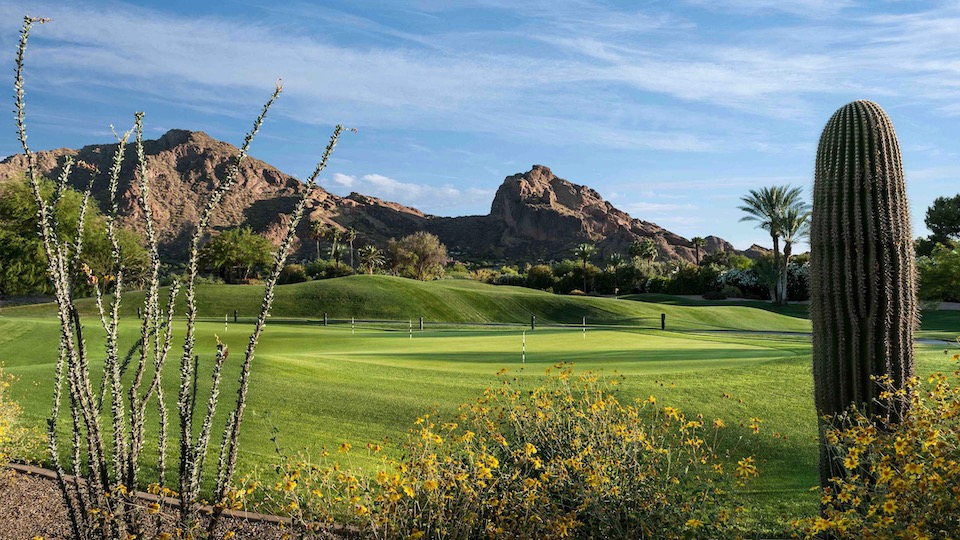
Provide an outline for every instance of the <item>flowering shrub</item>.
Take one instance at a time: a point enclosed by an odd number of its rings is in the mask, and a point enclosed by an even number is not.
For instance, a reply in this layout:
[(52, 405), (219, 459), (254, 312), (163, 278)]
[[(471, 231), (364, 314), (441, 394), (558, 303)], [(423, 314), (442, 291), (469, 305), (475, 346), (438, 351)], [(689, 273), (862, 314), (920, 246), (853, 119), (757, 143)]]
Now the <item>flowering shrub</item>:
[(6, 374), (0, 369), (0, 466), (7, 464), (12, 460), (30, 458), (39, 448), (39, 435), (35, 430), (19, 425), (21, 410), (20, 406), (9, 398), (9, 389), (14, 379), (12, 375)]
[[(373, 538), (578, 538), (687, 538), (726, 537), (736, 533), (744, 510), (737, 503), (737, 489), (758, 472), (753, 457), (720, 460), (715, 448), (727, 425), (722, 419), (689, 418), (676, 408), (658, 405), (654, 396), (622, 404), (615, 395), (619, 379), (608, 380), (595, 373), (574, 374), (569, 366), (560, 365), (540, 388), (523, 389), (519, 383), (505, 380), (499, 388), (487, 390), (476, 402), (462, 405), (456, 417), (445, 420), (432, 414), (418, 418), (398, 461), (384, 460), (382, 468), (373, 474), (342, 469), (325, 451), (316, 465), (304, 459), (287, 460), (275, 469), (279, 477), (263, 481), (265, 502), (272, 510), (283, 509), (301, 531), (316, 531), (332, 523), (353, 524)], [(350, 445), (344, 444), (337, 453), (350, 453)], [(379, 452), (381, 447), (371, 444), (366, 451)]]
[(916, 378), (909, 381), (906, 389), (896, 390), (889, 380), (878, 380), (886, 388), (880, 399), (908, 398), (912, 405), (904, 418), (877, 426), (856, 409), (837, 421), (827, 435), (833, 454), (842, 460), (846, 477), (833, 479), (834, 486), (821, 491), (822, 517), (794, 521), (797, 532), (807, 538), (815, 538), (827, 533), (839, 538), (892, 539), (906, 538), (923, 539), (953, 537), (960, 528), (960, 369), (949, 376), (937, 372), (929, 377), (929, 388), (924, 388)]

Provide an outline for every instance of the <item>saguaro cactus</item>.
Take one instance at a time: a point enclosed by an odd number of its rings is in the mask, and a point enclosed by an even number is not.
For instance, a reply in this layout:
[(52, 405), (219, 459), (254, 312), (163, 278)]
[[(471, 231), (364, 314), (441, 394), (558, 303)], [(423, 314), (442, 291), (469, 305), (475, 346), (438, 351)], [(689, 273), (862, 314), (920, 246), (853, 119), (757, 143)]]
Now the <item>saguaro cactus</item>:
[[(811, 301), (810, 312), (813, 329), (813, 368), (817, 414), (836, 415), (854, 405), (876, 419), (895, 419), (907, 405), (906, 399), (887, 405), (876, 400), (882, 390), (872, 376), (887, 376), (899, 388), (914, 374), (913, 335), (917, 321), (916, 276), (909, 214), (900, 151), (892, 123), (881, 107), (871, 101), (855, 101), (840, 108), (830, 119), (822, 133), (817, 154), (810, 239), (811, 248), (810, 269)], [(824, 485), (839, 472), (825, 445), (821, 445), (821, 480)]]

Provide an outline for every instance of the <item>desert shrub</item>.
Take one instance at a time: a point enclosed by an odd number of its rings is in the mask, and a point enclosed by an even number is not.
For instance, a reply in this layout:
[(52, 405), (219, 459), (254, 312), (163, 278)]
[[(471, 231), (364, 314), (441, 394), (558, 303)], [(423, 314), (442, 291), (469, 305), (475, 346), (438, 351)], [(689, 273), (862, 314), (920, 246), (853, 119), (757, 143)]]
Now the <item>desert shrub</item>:
[(486, 283), (491, 283), (495, 280), (498, 275), (496, 272), (488, 268), (479, 268), (470, 272), (471, 279)]
[(644, 286), (643, 292), (650, 293), (664, 293), (666, 289), (667, 284), (671, 280), (664, 276), (653, 276), (648, 278)]
[(309, 279), (304, 266), (299, 264), (288, 264), (282, 269), (277, 282), (279, 284), (289, 284), (305, 282)]
[(734, 268), (720, 273), (717, 278), (718, 284), (722, 287), (732, 286), (740, 290), (743, 297), (748, 297), (764, 299), (769, 297), (768, 289), (766, 285), (762, 283), (757, 275), (751, 268), (743, 269)]
[(12, 375), (6, 374), (0, 367), (0, 467), (12, 461), (30, 459), (36, 455), (40, 447), (40, 434), (34, 429), (21, 425), (19, 421), (22, 411), (18, 403), (12, 400), (9, 392), (14, 379)]
[(526, 280), (525, 276), (514, 273), (512, 274), (504, 273), (497, 277), (494, 281), (495, 284), (500, 285), (519, 286), (521, 287), (526, 285)]
[(589, 290), (593, 293), (593, 284), (596, 278), (601, 272), (598, 267), (590, 263), (587, 264), (585, 269), (580, 261), (571, 261), (567, 260), (556, 264), (553, 268), (553, 273), (555, 277), (554, 287), (557, 292), (562, 294), (569, 293), (574, 290), (582, 290), (584, 285), (584, 278), (585, 274)]
[[(758, 473), (752, 457), (743, 457), (735, 466), (720, 460), (715, 449), (727, 430), (723, 421), (687, 417), (677, 409), (658, 405), (654, 397), (621, 403), (616, 395), (620, 378), (611, 379), (595, 373), (574, 374), (569, 366), (559, 365), (541, 386), (532, 389), (505, 378), (500, 388), (489, 389), (475, 402), (463, 405), (452, 419), (429, 414), (417, 419), (402, 450), (402, 460), (388, 461), (373, 474), (342, 468), (324, 451), (314, 463), (305, 458), (286, 459), (263, 480), (265, 503), (274, 509), (285, 509), (300, 530), (317, 530), (333, 522), (358, 526), (370, 538), (713, 538), (734, 535), (743, 516), (737, 489)], [(380, 452), (379, 445), (369, 444), (367, 452)], [(349, 454), (351, 448), (345, 443), (338, 451)]]
[(702, 294), (718, 287), (717, 279), (719, 272), (715, 266), (700, 266), (684, 264), (679, 266), (672, 272), (668, 275), (669, 280), (665, 285), (663, 292), (667, 294), (682, 295), (689, 295)]
[[(158, 284), (161, 286), (168, 287), (176, 283), (181, 283), (188, 278), (188, 273), (182, 273), (180, 274), (169, 274), (158, 279)], [(203, 275), (198, 273), (195, 278), (195, 283), (198, 285), (221, 285), (225, 283), (223, 279), (216, 275)]]
[(822, 516), (793, 522), (798, 532), (807, 538), (821, 538), (825, 533), (837, 538), (897, 539), (902, 538), (948, 538), (960, 529), (960, 425), (960, 369), (948, 376), (938, 372), (930, 376), (926, 388), (914, 377), (904, 389), (897, 389), (889, 379), (879, 379), (883, 389), (880, 400), (897, 400), (907, 396), (910, 407), (904, 418), (879, 423), (854, 409), (835, 421), (825, 435), (832, 454), (842, 461), (843, 477), (832, 479), (833, 486), (821, 490)]
[(728, 298), (741, 298), (743, 295), (743, 293), (738, 287), (730, 285), (724, 285), (720, 291), (723, 294)]
[(313, 279), (326, 279), (351, 275), (354, 273), (353, 269), (348, 265), (341, 263), (338, 264), (331, 261), (321, 259), (317, 259), (306, 263), (303, 267), (306, 275)]
[(791, 262), (788, 266), (787, 270), (788, 284), (787, 288), (788, 296), (788, 300), (797, 301), (804, 301), (809, 299), (809, 263), (799, 263)]
[(323, 259), (315, 259), (304, 264), (304, 270), (309, 277), (313, 279), (323, 279), (326, 275), (327, 268), (333, 264)]

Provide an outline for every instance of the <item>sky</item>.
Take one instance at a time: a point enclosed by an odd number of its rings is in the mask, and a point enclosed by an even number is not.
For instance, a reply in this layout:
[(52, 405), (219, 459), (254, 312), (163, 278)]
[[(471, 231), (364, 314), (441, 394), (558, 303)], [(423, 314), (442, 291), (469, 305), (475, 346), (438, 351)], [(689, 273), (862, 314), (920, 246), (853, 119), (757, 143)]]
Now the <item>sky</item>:
[[(856, 98), (877, 101), (890, 116), (900, 137), (915, 235), (927, 234), (922, 217), (935, 198), (960, 193), (960, 2), (885, 0), (651, 0), (647, 1), (545, 0), (366, 0), (314, 2), (145, 0), (139, 2), (0, 0), (0, 73), (9, 74), (10, 91), (3, 94), (13, 109), (13, 61), (23, 14), (54, 19), (33, 29), (27, 56), (27, 122), (33, 151), (113, 142), (110, 125), (127, 130), (136, 111), (144, 111), (148, 139), (174, 128), (198, 130), (238, 146), (279, 78), (285, 87), (250, 154), (302, 179), (310, 175), (336, 123), (359, 130), (344, 135), (320, 184), (340, 196), (354, 191), (409, 205), (435, 215), (485, 215), (503, 178), (542, 164), (573, 183), (589, 185), (620, 209), (686, 237), (719, 235), (743, 250), (755, 242), (770, 247), (769, 235), (740, 219), (739, 199), (752, 189), (785, 184), (803, 187), (809, 201), (817, 141), (833, 111)], [(19, 152), (11, 113), (6, 137), (0, 137), (0, 157)]]

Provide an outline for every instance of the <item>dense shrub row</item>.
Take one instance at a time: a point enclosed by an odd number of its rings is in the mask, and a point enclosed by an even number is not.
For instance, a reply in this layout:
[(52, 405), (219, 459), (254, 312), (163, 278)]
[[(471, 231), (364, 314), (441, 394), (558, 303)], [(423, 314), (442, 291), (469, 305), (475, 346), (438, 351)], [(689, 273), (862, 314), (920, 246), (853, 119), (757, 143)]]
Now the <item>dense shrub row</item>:
[[(619, 264), (609, 264), (602, 268), (591, 263), (584, 265), (579, 261), (565, 260), (556, 263), (518, 266), (504, 266), (495, 269), (481, 268), (469, 273), (455, 273), (456, 277), (468, 277), (493, 284), (528, 287), (567, 295), (576, 290), (582, 291), (585, 273), (588, 293), (601, 295), (647, 293), (682, 295), (707, 295), (714, 298), (727, 298), (738, 297), (758, 299), (769, 299), (769, 287), (761, 270), (762, 264), (745, 257), (721, 252), (704, 258), (699, 265), (675, 261), (657, 262), (638, 259)], [(798, 261), (788, 266), (788, 291), (790, 300), (806, 300), (809, 296), (807, 288), (807, 265), (804, 257), (797, 257)]]

